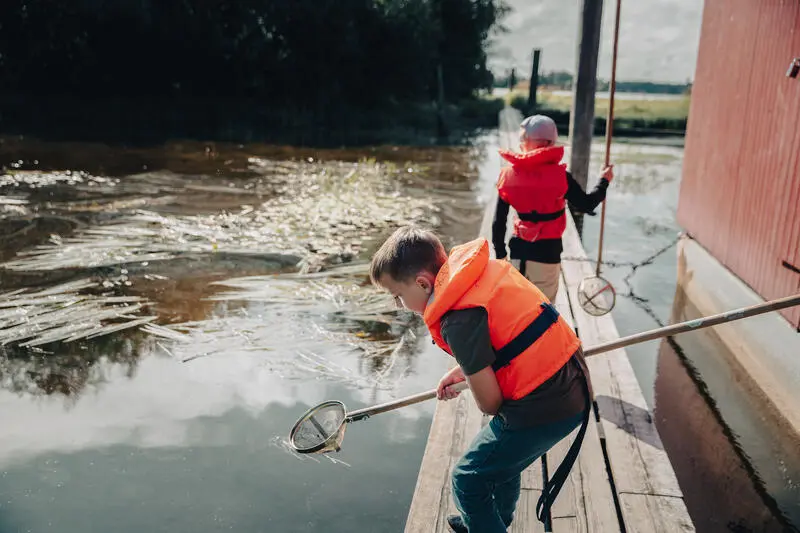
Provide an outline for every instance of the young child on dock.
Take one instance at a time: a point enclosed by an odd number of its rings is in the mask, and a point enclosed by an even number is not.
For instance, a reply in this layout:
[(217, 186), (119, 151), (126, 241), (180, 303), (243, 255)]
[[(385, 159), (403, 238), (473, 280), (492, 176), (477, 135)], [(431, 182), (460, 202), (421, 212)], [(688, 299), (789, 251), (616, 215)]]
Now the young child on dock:
[(495, 417), (478, 434), (452, 472), (453, 497), (460, 514), (447, 517), (451, 530), (458, 533), (502, 533), (510, 526), (520, 494), (521, 472), (580, 424), (581, 430), (562, 464), (548, 482), (537, 506), (537, 516), (543, 520), (577, 456), (588, 420), (591, 395), (591, 386), (580, 343), (574, 332), (539, 290), (506, 261), (490, 259), (489, 242), (482, 238), (455, 247), (448, 256), (438, 237), (431, 232), (411, 226), (400, 228), (389, 237), (373, 257), (370, 268), (371, 281), (392, 294), (401, 306), (422, 315), (435, 343), (454, 357), (457, 365), (442, 377), (436, 390), (439, 400), (449, 400), (459, 395), (451, 386), (466, 380), (479, 409)]
[(566, 226), (566, 200), (578, 211), (593, 215), (593, 211), (605, 198), (607, 188), (613, 178), (613, 167), (605, 168), (595, 189), (587, 194), (566, 169), (566, 165), (561, 162), (564, 156), (564, 147), (556, 145), (558, 134), (555, 122), (547, 116), (536, 115), (526, 118), (520, 125), (520, 146), (522, 153), (501, 150), (500, 155), (511, 164), (502, 169), (497, 185), (498, 197), (492, 229), (492, 239), (496, 257), (503, 260), (506, 256), (506, 235), (509, 206), (513, 207), (517, 213), (512, 236), (509, 242), (511, 262), (523, 275), (537, 286), (550, 301), (554, 301), (558, 290), (561, 256), (563, 249), (561, 238)]

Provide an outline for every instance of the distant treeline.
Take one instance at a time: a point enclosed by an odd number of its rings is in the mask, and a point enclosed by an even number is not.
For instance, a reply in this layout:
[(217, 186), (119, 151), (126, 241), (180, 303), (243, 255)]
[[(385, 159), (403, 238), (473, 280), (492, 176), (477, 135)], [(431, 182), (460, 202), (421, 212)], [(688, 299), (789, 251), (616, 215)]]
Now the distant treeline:
[(0, 77), (4, 94), (77, 96), (83, 98), (247, 98), (280, 107), (293, 106), (319, 110), (334, 106), (367, 107), (399, 102), (430, 102), (438, 97), (440, 69), (446, 98), (451, 101), (471, 97), (477, 90), (491, 87), (494, 79), (486, 64), (486, 47), (491, 33), (507, 9), (501, 0), (3, 0), (0, 4)]
[[(665, 83), (645, 81), (617, 81), (616, 87), (618, 91), (660, 94), (688, 94), (691, 90), (691, 83)], [(555, 89), (568, 90), (572, 88), (573, 76), (571, 73), (564, 71), (554, 71), (541, 74), (539, 78), (539, 85)], [(508, 87), (509, 75), (495, 78), (494, 87)], [(610, 82), (608, 80), (598, 79), (598, 91), (608, 91)]]

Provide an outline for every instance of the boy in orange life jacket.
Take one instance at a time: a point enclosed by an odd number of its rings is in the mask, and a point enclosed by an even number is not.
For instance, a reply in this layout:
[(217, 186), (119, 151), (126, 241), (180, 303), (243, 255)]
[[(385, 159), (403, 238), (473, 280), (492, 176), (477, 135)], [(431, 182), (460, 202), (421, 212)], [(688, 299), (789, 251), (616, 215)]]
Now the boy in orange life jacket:
[(515, 209), (518, 215), (514, 223), (513, 235), (509, 243), (512, 264), (541, 290), (550, 301), (554, 301), (558, 290), (561, 255), (563, 248), (561, 238), (566, 226), (565, 204), (568, 200), (577, 210), (592, 215), (595, 208), (605, 199), (607, 187), (613, 178), (613, 167), (604, 168), (598, 186), (588, 195), (573, 178), (561, 161), (564, 155), (564, 148), (555, 144), (558, 138), (557, 128), (552, 119), (543, 115), (527, 117), (521, 124), (520, 139), (521, 154), (503, 150), (499, 154), (511, 164), (502, 170), (497, 184), (498, 198), (492, 230), (492, 239), (497, 259), (506, 258), (506, 234), (509, 205)]
[(460, 514), (447, 517), (451, 530), (460, 533), (504, 533), (511, 523), (520, 492), (520, 473), (581, 423), (581, 430), (566, 458), (544, 490), (537, 509), (541, 518), (552, 503), (575, 460), (588, 420), (591, 388), (579, 341), (572, 330), (539, 290), (506, 261), (490, 259), (489, 243), (483, 238), (455, 247), (448, 257), (442, 244), (433, 233), (413, 227), (403, 227), (390, 236), (373, 257), (369, 273), (373, 283), (390, 292), (401, 305), (422, 315), (435, 343), (456, 358), (457, 365), (443, 376), (438, 385), (437, 396), (442, 401), (458, 396), (450, 385), (466, 380), (478, 406), (484, 413), (496, 415), (478, 434), (452, 472), (453, 497)]

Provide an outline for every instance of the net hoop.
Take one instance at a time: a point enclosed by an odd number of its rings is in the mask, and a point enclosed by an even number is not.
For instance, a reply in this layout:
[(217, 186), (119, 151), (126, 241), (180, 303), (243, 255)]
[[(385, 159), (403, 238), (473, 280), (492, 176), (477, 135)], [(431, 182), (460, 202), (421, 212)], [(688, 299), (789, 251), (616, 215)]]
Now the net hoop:
[[(578, 301), (581, 308), (589, 315), (598, 317), (606, 315), (613, 310), (616, 302), (616, 292), (612, 284), (607, 280), (601, 276), (593, 276), (582, 279), (577, 291)], [(589, 294), (589, 285), (595, 285), (599, 290), (595, 289)], [(598, 298), (603, 298), (599, 302)]]
[[(338, 451), (344, 434), (345, 426), (347, 422), (346, 415), (346, 408), (341, 401), (326, 401), (307, 410), (297, 421), (292, 428), (289, 438), (289, 443), (294, 451), (301, 454), (324, 453), (330, 451)], [(326, 408), (335, 408), (341, 411), (342, 415), (342, 419), (335, 431), (319, 444), (309, 447), (299, 447), (295, 441), (295, 438), (300, 427), (312, 417), (310, 416)]]

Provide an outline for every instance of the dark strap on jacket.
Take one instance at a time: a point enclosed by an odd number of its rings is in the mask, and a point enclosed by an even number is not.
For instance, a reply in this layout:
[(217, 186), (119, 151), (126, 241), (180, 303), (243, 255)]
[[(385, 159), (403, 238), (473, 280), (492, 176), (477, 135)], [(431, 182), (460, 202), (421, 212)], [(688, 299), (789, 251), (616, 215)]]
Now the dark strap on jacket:
[(566, 455), (557, 469), (547, 482), (537, 503), (536, 509), (537, 517), (543, 524), (550, 519), (550, 510), (566, 480), (579, 454), (591, 414), (591, 400), (587, 376), (574, 355), (570, 362), (575, 364), (581, 369), (583, 390), (586, 398), (584, 416), (579, 430)]
[(534, 211), (527, 213), (518, 213), (519, 219), (526, 222), (530, 222), (534, 223), (550, 221), (556, 220), (561, 217), (565, 212), (565, 208), (555, 212), (549, 213), (539, 213)]
[(555, 307), (548, 303), (541, 303), (542, 311), (529, 325), (505, 346), (496, 351), (496, 358), (492, 366), (495, 372), (511, 363), (511, 361), (525, 351), (532, 345), (554, 324), (558, 321), (559, 314)]

